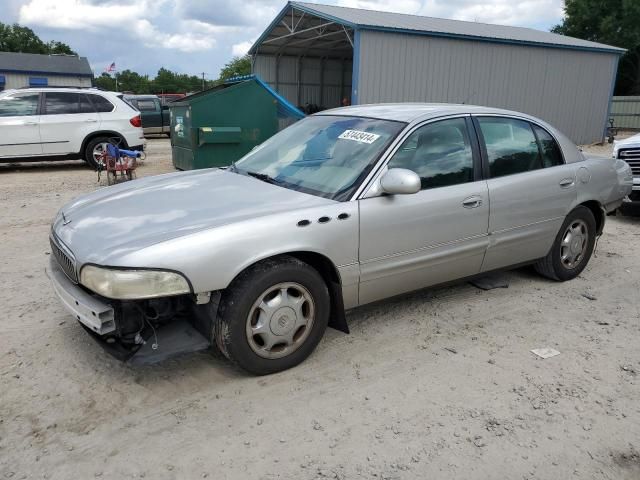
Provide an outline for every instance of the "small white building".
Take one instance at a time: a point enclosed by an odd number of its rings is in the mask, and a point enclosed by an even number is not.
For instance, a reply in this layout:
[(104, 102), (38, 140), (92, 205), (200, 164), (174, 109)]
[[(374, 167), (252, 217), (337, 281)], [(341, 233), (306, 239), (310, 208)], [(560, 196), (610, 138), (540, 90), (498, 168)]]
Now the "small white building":
[(7, 52), (0, 52), (0, 90), (28, 87), (59, 86), (78, 87), (92, 87), (93, 74), (87, 58), (74, 55), (49, 55)]

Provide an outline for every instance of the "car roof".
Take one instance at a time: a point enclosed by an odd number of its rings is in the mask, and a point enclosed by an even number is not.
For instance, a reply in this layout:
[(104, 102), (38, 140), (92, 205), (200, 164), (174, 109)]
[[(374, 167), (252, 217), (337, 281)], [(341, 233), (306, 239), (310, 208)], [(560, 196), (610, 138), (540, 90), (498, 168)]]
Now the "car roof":
[(373, 118), (410, 123), (443, 116), (461, 114), (497, 114), (533, 118), (525, 114), (512, 111), (488, 107), (462, 104), (428, 103), (389, 103), (385, 104), (369, 104), (337, 108), (323, 111), (314, 115), (333, 115), (366, 117)]
[(103, 94), (118, 95), (118, 92), (107, 91), (102, 89), (89, 87), (85, 88), (80, 87), (76, 88), (72, 87), (29, 87), (25, 88), (8, 89), (3, 91), (2, 93), (36, 92), (40, 93), (45, 92), (60, 92), (83, 93)]

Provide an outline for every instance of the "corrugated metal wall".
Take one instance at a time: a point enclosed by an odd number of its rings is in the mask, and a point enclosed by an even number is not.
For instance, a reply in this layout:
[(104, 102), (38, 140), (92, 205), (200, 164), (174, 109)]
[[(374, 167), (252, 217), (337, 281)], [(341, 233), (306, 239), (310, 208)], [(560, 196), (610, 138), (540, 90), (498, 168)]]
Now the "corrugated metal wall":
[(259, 76), (294, 105), (314, 104), (328, 108), (340, 106), (342, 97), (350, 98), (352, 70), (352, 61), (303, 57), (281, 56), (277, 60), (275, 56), (257, 55), (254, 60), (253, 73)]
[(0, 75), (5, 76), (5, 89), (9, 89), (27, 87), (29, 86), (29, 77), (48, 78), (48, 86), (90, 87), (92, 84), (91, 79), (86, 77), (59, 76), (40, 74), (27, 74), (5, 73), (0, 70)]
[(399, 102), (415, 101), (430, 102), (465, 103), (511, 109), (537, 116), (557, 127), (578, 144), (601, 141), (608, 110), (612, 82), (616, 65), (616, 55), (564, 49), (534, 47), (452, 39), (365, 30), (361, 32), (358, 80), (358, 103)]
[(610, 116), (614, 119), (614, 126), (618, 128), (634, 129), (640, 129), (640, 96), (614, 96), (612, 100), (612, 104)]

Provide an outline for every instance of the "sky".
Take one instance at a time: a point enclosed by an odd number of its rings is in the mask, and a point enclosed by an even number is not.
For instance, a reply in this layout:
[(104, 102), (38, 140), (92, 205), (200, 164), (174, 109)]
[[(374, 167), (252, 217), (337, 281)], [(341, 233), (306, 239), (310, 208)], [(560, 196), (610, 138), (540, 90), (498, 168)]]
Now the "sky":
[[(82, 56), (87, 56), (96, 76), (114, 61), (118, 71), (128, 69), (153, 76), (160, 67), (200, 76), (203, 72), (208, 79), (217, 79), (220, 70), (233, 56), (243, 55), (286, 4), (284, 0), (0, 0), (0, 22), (21, 24), (30, 27), (44, 40), (57, 40), (68, 44)], [(547, 30), (561, 21), (563, 0), (323, 0), (318, 2), (305, 0), (311, 2), (471, 21), (530, 27)]]

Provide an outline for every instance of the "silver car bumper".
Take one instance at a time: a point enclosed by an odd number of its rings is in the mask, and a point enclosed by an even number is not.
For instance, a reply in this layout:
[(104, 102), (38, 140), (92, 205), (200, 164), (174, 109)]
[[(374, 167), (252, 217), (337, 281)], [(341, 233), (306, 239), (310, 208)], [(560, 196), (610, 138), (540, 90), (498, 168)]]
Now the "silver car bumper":
[(75, 318), (92, 331), (100, 335), (104, 335), (113, 332), (116, 328), (114, 310), (111, 306), (95, 298), (70, 281), (54, 258), (51, 255), (49, 266), (47, 273), (55, 292), (65, 307)]

